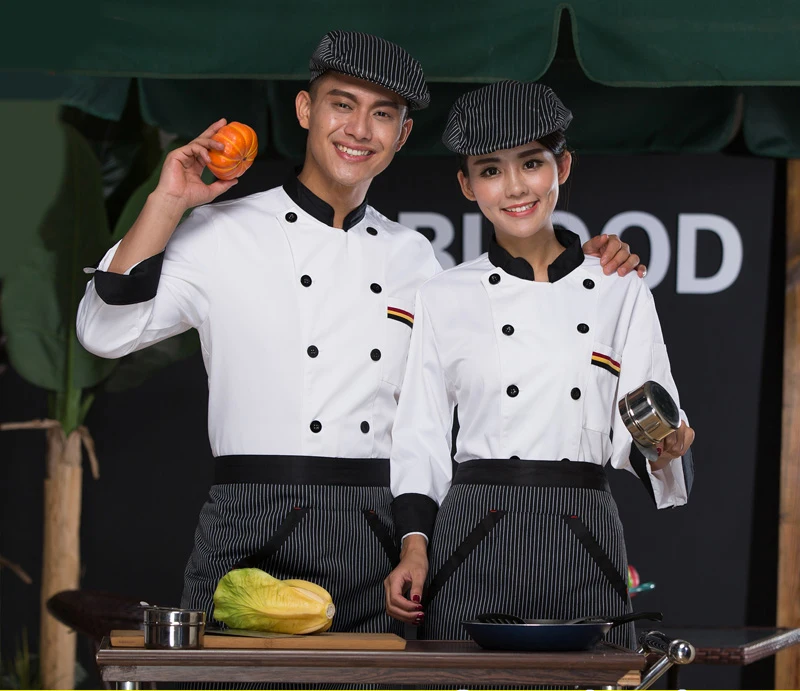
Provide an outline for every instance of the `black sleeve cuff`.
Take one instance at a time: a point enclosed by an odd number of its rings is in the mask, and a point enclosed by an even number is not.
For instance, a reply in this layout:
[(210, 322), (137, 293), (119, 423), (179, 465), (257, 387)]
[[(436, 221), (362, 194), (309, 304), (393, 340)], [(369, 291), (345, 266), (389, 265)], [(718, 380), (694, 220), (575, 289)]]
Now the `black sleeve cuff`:
[(692, 449), (688, 448), (682, 457), (682, 464), (687, 494), (687, 500), (691, 493), (694, 479), (694, 467)]
[(164, 258), (164, 251), (141, 262), (127, 275), (96, 270), (94, 274), (95, 289), (100, 298), (108, 305), (130, 305), (145, 302), (152, 299), (156, 296)]
[(438, 508), (436, 501), (425, 495), (413, 493), (399, 495), (392, 503), (392, 510), (397, 538), (401, 540), (404, 535), (414, 532), (423, 533), (430, 541)]
[(632, 443), (629, 457), (631, 465), (636, 474), (639, 478), (648, 494), (655, 505), (657, 505), (651, 479), (647, 469), (647, 460), (636, 445)]

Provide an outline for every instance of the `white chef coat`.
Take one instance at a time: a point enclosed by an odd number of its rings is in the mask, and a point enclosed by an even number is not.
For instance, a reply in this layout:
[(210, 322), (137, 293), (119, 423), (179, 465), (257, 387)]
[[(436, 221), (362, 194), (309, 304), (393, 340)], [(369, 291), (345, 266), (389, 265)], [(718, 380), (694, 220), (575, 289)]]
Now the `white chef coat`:
[[(605, 276), (597, 258), (584, 256), (576, 235), (559, 229), (555, 233), (566, 249), (549, 269), (550, 282), (534, 282), (531, 266), (522, 259), (512, 257), (495, 242), (487, 254), (435, 276), (423, 285), (416, 298), (415, 323), (404, 386), (394, 427), (391, 460), (392, 495), (422, 495), (440, 504), (449, 489), (452, 471), (450, 442), (454, 406), (458, 406), (457, 462), (475, 459), (519, 459), (585, 462), (633, 470), (628, 457), (632, 440), (617, 410), (617, 400), (650, 379), (660, 383), (679, 402), (651, 292), (637, 274)], [(686, 504), (688, 491), (681, 458), (659, 471), (647, 469), (658, 508)]]
[[(192, 328), (198, 329), (209, 386), (208, 427), (214, 456), (246, 454), (293, 455), (360, 458), (389, 458), (391, 434), (413, 323), (413, 298), (418, 287), (440, 269), (428, 240), (417, 232), (389, 220), (365, 203), (345, 219), (345, 230), (332, 227), (333, 209), (293, 178), (285, 186), (238, 199), (196, 208), (174, 233), (163, 254), (146, 260), (123, 276), (96, 273), (87, 286), (77, 317), (78, 338), (86, 349), (102, 357), (117, 358)], [(100, 262), (98, 271), (105, 271), (114, 257), (116, 246)]]

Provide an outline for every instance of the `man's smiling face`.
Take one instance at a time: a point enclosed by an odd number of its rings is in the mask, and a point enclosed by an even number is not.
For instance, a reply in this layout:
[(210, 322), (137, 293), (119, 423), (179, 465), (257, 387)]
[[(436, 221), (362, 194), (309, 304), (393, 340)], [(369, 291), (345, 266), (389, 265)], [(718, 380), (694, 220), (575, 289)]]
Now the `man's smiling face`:
[(396, 153), (404, 144), (412, 128), (412, 120), (408, 118), (408, 108), (405, 100), (390, 90), (363, 80), (333, 72), (328, 72), (314, 81), (309, 92), (299, 92), (296, 102), (298, 119), (301, 125), (309, 131), (304, 173), (321, 175), (330, 182), (349, 187), (369, 182), (387, 167)]

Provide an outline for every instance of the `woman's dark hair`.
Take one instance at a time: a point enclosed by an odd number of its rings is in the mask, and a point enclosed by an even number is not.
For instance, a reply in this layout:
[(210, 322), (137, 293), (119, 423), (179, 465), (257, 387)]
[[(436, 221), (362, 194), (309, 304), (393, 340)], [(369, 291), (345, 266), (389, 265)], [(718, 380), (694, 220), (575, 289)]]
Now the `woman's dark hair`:
[[(565, 133), (563, 129), (559, 129), (549, 134), (544, 136), (537, 140), (541, 145), (551, 152), (557, 160), (561, 158), (567, 150)], [(459, 168), (465, 177), (469, 177), (468, 164), (467, 166), (468, 156), (462, 154), (458, 154)]]

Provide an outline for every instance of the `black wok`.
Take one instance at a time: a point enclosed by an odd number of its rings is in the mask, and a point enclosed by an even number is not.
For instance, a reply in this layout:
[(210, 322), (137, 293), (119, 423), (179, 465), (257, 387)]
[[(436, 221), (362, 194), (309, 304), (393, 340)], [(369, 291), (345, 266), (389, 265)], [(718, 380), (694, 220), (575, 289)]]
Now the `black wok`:
[(487, 649), (525, 651), (570, 651), (587, 650), (596, 645), (611, 628), (633, 621), (644, 619), (661, 621), (662, 615), (657, 612), (644, 612), (605, 618), (592, 617), (581, 620), (524, 620), (510, 615), (494, 614), (483, 614), (478, 616), (477, 620), (461, 622), (477, 645)]

